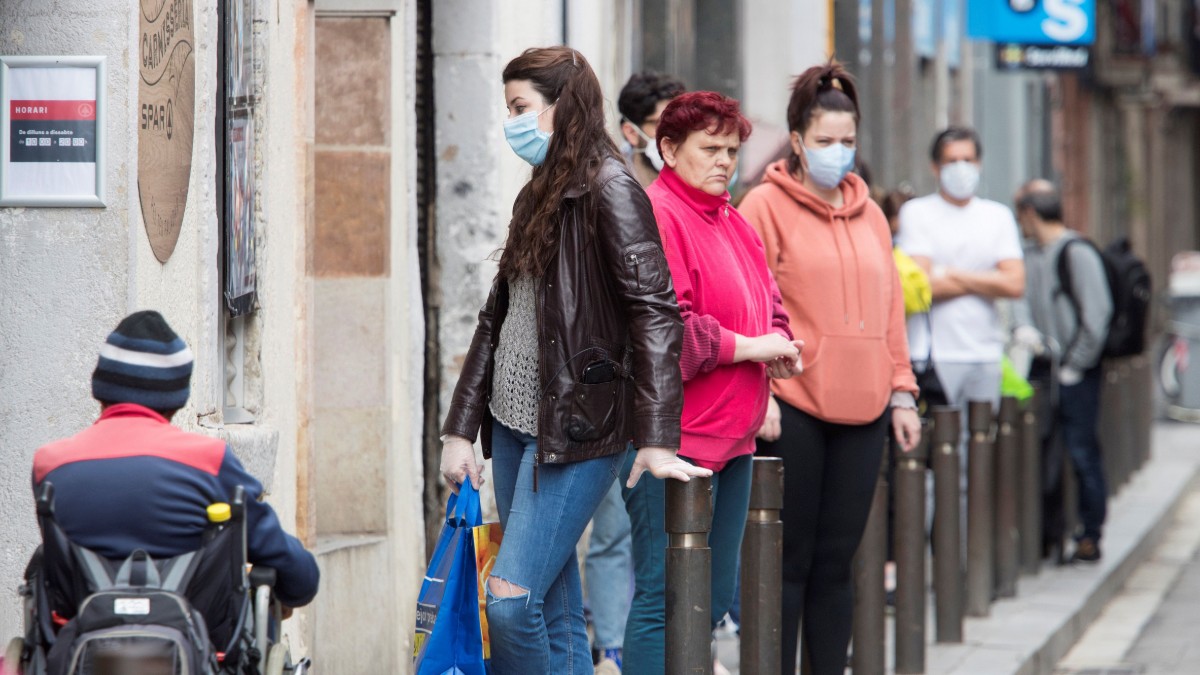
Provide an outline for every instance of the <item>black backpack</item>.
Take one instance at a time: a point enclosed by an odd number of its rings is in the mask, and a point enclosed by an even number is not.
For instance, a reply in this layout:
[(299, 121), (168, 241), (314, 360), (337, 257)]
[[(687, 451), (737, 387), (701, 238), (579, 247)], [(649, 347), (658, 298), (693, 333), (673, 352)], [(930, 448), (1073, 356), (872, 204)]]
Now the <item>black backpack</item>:
[[(233, 518), (225, 524), (209, 527), (200, 549), (169, 558), (155, 559), (140, 549), (123, 559), (108, 559), (70, 540), (54, 518), (53, 486), (46, 480), (39, 490), (37, 505), (43, 543), (26, 573), (31, 585), (36, 586), (36, 628), (26, 639), (28, 644), (45, 644), (46, 675), (88, 675), (112, 672), (162, 672), (177, 675), (216, 675), (221, 670), (218, 649), (234, 664), (243, 645), (239, 640), (241, 623), (246, 615), (245, 538), (241, 488), (233, 499)], [(55, 631), (54, 620), (63, 626)]]
[(1120, 238), (1101, 251), (1091, 240), (1083, 238), (1069, 239), (1061, 249), (1057, 261), (1057, 273), (1060, 287), (1071, 303), (1078, 317), (1082, 311), (1072, 288), (1069, 259), (1066, 253), (1071, 244), (1077, 241), (1089, 246), (1099, 254), (1104, 266), (1113, 309), (1102, 353), (1103, 358), (1113, 358), (1140, 354), (1145, 350), (1146, 326), (1152, 294), (1152, 281), (1145, 263), (1134, 254), (1127, 238)]
[(167, 561), (160, 573), (159, 565), (142, 551), (136, 551), (122, 563), (115, 577), (108, 577), (112, 570), (105, 561), (89, 551), (92, 556), (86, 566), (90, 582), (98, 583), (100, 590), (86, 597), (77, 614), (63, 626), (47, 656), (47, 672), (51, 674), (74, 675), (115, 672), (148, 672), (184, 675), (216, 675), (218, 667), (203, 618), (182, 594), (182, 587), (188, 583), (194, 570), (194, 552)]

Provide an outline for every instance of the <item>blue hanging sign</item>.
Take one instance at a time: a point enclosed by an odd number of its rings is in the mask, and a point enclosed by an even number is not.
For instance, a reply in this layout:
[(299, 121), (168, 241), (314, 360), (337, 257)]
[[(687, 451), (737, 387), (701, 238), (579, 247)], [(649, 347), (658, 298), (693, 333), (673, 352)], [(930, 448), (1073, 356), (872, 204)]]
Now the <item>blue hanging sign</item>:
[(998, 42), (1051, 45), (1092, 45), (1095, 40), (1096, 0), (968, 0), (968, 35), (973, 38), (990, 40)]
[(912, 11), (913, 48), (916, 55), (925, 58), (932, 59), (937, 56), (938, 38), (938, 16), (936, 12), (935, 0), (913, 0)]
[(963, 32), (961, 0), (945, 0), (943, 8), (942, 27), (943, 40), (945, 45), (948, 66), (953, 69), (958, 69), (961, 65), (962, 39)]

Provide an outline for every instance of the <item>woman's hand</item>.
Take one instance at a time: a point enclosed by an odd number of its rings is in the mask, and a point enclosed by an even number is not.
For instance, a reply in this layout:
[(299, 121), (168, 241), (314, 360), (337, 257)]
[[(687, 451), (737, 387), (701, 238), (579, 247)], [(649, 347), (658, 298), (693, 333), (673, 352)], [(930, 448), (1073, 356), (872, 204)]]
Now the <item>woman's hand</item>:
[(919, 443), (921, 436), (921, 423), (917, 410), (910, 408), (893, 407), (892, 422), (896, 439), (902, 451), (906, 453), (912, 450)]
[(637, 483), (643, 472), (649, 471), (655, 478), (664, 479), (671, 478), (687, 483), (691, 477), (707, 477), (712, 475), (712, 470), (694, 465), (679, 458), (674, 450), (652, 446), (647, 446), (638, 449), (626, 487), (632, 489)]
[(440, 471), (453, 492), (457, 495), (464, 480), (469, 477), (474, 488), (478, 489), (483, 481), (481, 474), (481, 466), (477, 463), (473, 443), (465, 438), (453, 435), (449, 435), (443, 440), (440, 467)]
[(779, 405), (774, 396), (769, 396), (766, 414), (762, 425), (756, 435), (756, 437), (765, 441), (772, 442), (778, 440), (781, 435), (781, 413)]
[(804, 344), (803, 340), (793, 340), (791, 344), (797, 349), (797, 356), (793, 359), (787, 356), (781, 356), (767, 363), (767, 373), (770, 378), (775, 379), (788, 379), (796, 376), (802, 373), (802, 356), (801, 354)]
[(780, 358), (784, 358), (797, 365), (803, 342), (798, 340), (790, 341), (780, 333), (772, 332), (758, 337), (736, 336), (734, 362), (749, 361), (763, 363), (769, 363)]

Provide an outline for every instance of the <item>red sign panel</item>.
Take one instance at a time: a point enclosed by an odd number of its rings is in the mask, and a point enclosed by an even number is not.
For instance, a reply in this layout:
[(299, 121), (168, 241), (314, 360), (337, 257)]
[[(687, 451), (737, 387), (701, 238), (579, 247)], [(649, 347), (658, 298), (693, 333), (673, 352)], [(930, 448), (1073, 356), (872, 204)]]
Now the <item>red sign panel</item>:
[(96, 102), (92, 100), (12, 100), (10, 108), (11, 120), (81, 120), (94, 121), (96, 117)]

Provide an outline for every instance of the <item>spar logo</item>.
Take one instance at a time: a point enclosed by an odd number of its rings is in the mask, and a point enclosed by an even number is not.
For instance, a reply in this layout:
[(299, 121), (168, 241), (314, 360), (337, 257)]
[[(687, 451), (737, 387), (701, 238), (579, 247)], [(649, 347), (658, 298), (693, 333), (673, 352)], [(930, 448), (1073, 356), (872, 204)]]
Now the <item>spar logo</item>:
[(95, 110), (94, 105), (90, 103), (82, 103), (76, 108), (80, 118), (84, 119), (88, 119), (93, 117)]

